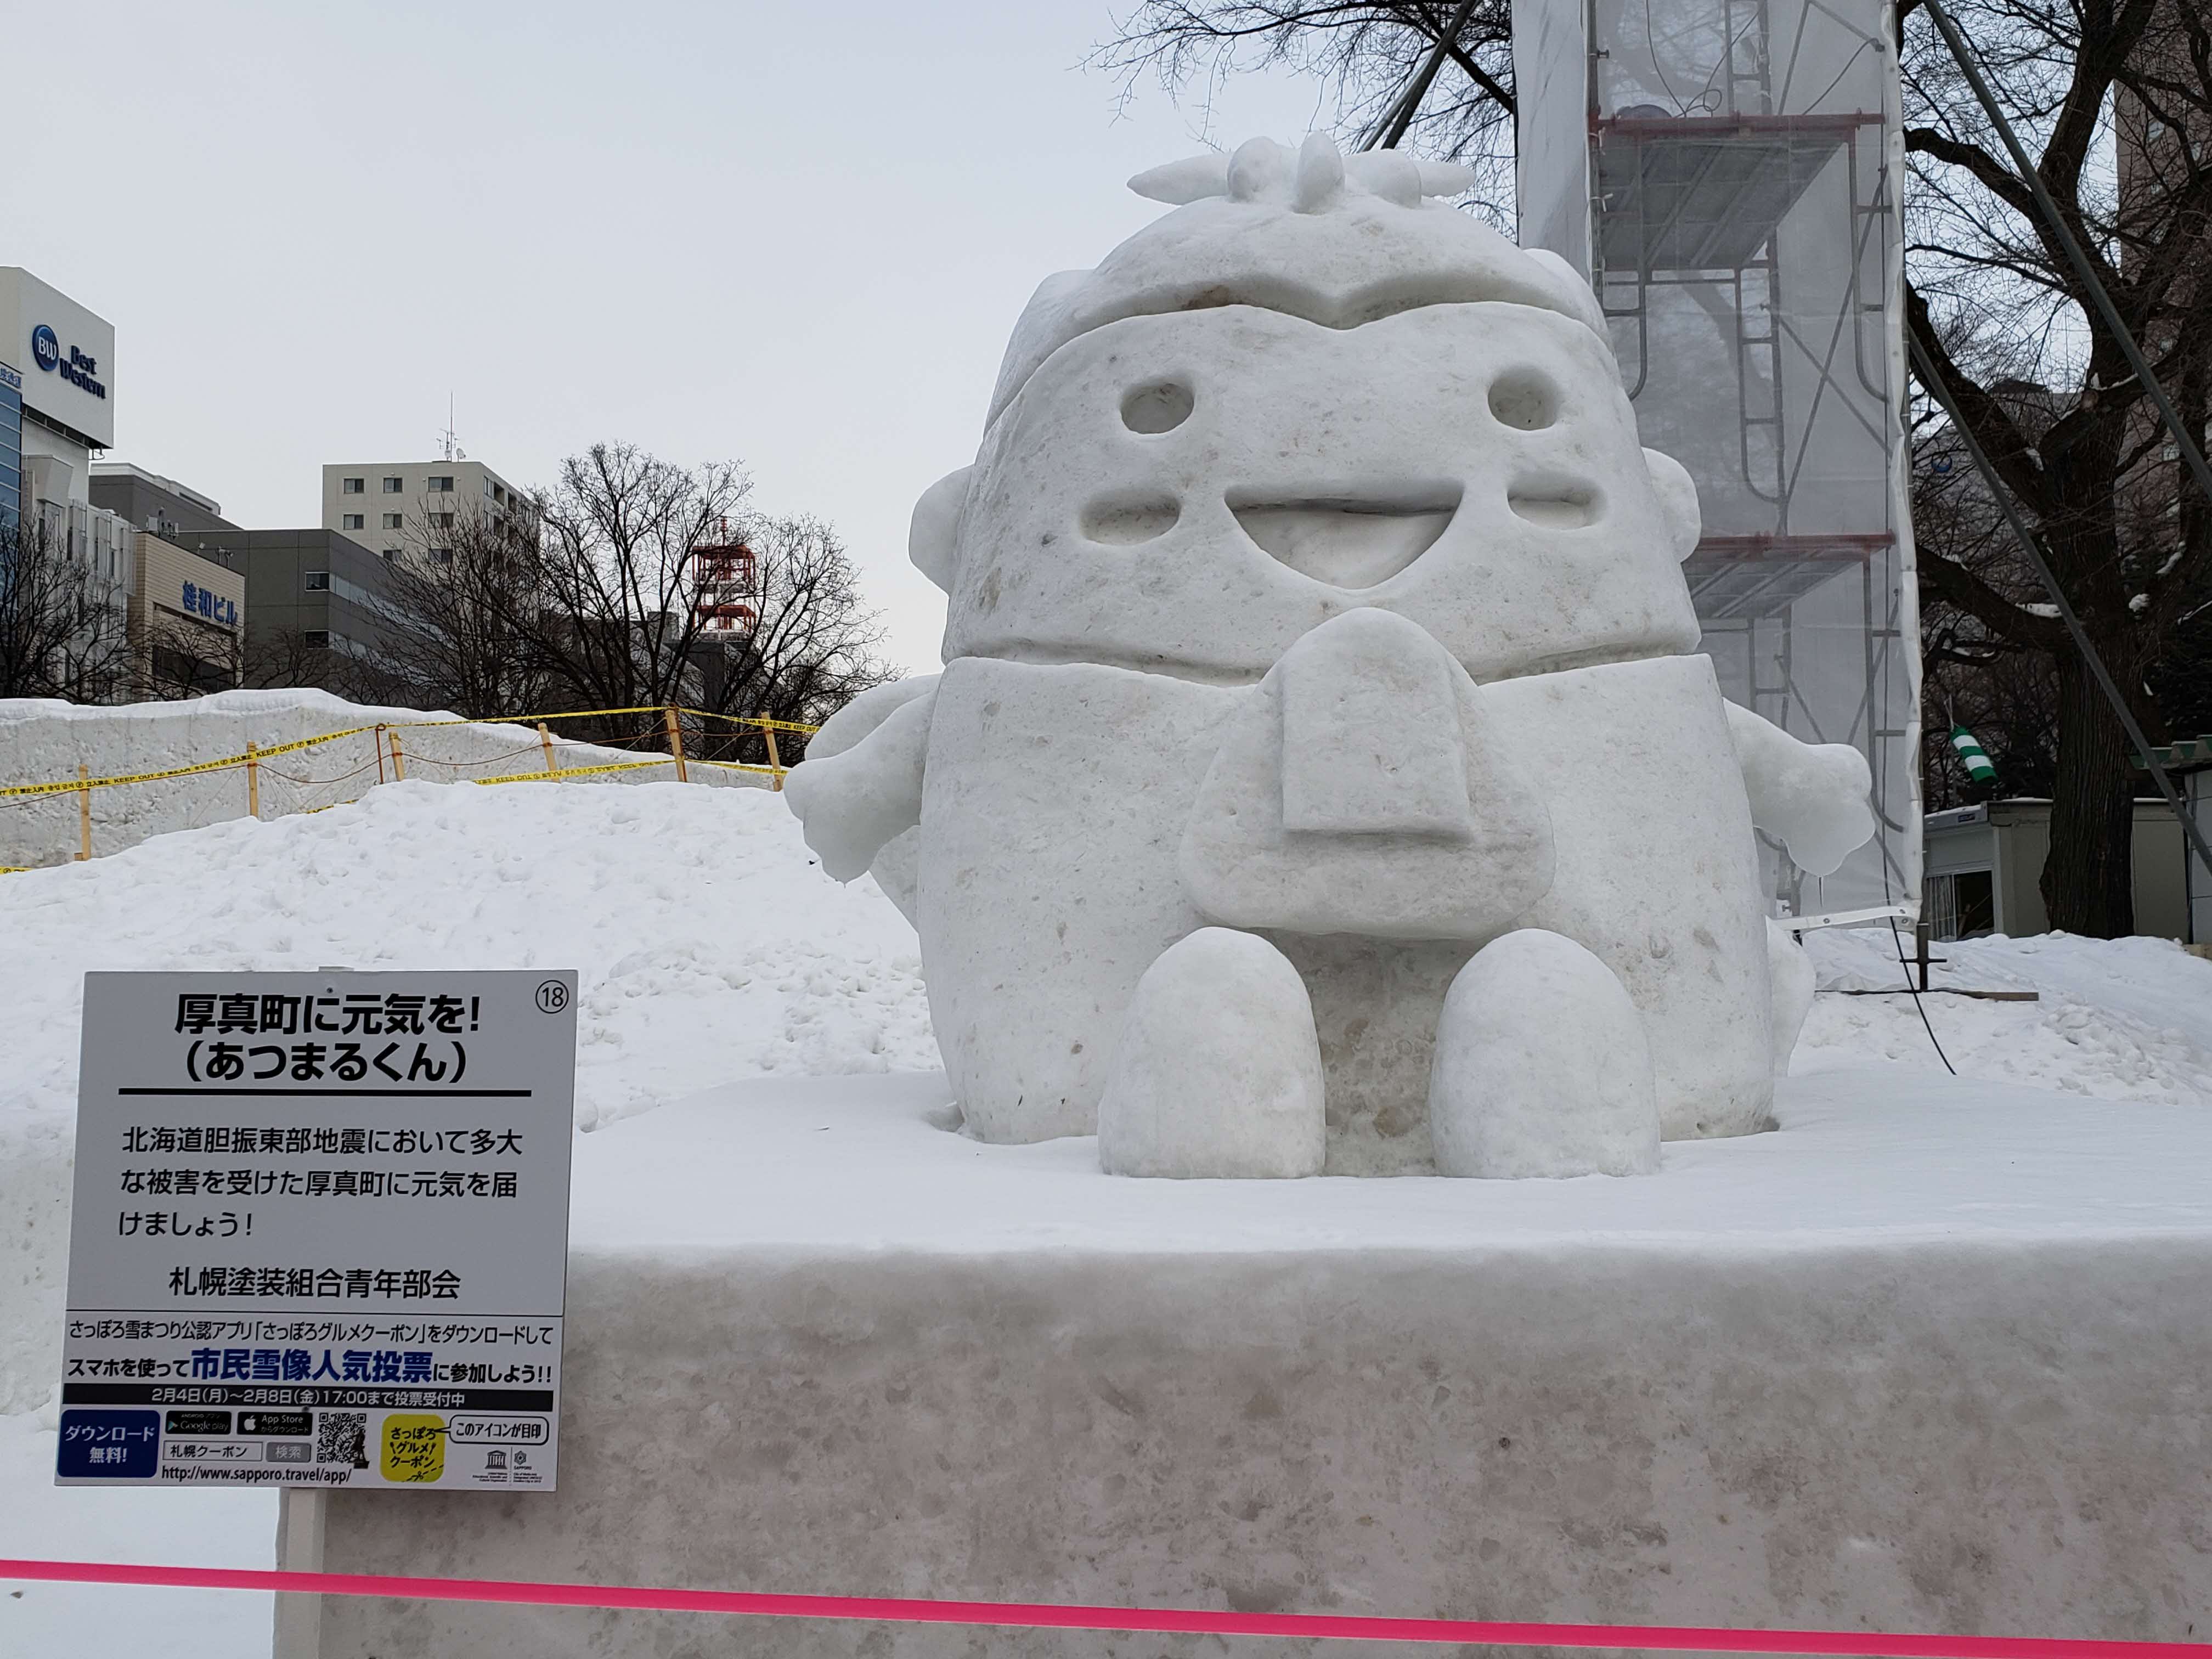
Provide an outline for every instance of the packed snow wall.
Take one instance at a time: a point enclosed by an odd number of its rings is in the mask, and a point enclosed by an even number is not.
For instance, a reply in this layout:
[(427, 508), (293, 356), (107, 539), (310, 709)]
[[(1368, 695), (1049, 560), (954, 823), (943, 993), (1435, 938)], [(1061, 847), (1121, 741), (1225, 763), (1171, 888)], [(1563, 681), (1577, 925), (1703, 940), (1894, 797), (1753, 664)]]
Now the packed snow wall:
[[(71, 779), (81, 765), (94, 780), (172, 770), (240, 755), (249, 741), (263, 750), (337, 732), (353, 735), (273, 758), (257, 768), (260, 815), (269, 818), (349, 801), (395, 774), (388, 753), (378, 755), (379, 726), (402, 729), (402, 761), (412, 779), (447, 782), (538, 772), (547, 762), (538, 733), (526, 726), (458, 722), (454, 714), (354, 704), (317, 690), (231, 690), (191, 700), (91, 707), (43, 699), (0, 700), (0, 787)], [(245, 771), (236, 768), (91, 789), (92, 849), (96, 856), (118, 851), (156, 835), (247, 816), (249, 799)], [(68, 861), (80, 848), (80, 793), (0, 797), (0, 866), (37, 866)], [(564, 771), (639, 761), (640, 753), (551, 738), (552, 762)], [(766, 777), (695, 766), (688, 781), (720, 786), (766, 787)], [(650, 769), (578, 777), (577, 782), (665, 782), (672, 770)]]
[(1866, 0), (1516, 0), (1514, 46), (1522, 96), (1518, 182), (1522, 243), (1557, 252), (1594, 283), (1645, 443), (1683, 461), (1698, 487), (1704, 533), (1685, 570), (1723, 694), (1809, 742), (1850, 743), (1869, 759), (1880, 834), (1827, 878), (1804, 876), (1768, 842), (1763, 866), (1773, 901), (1794, 915), (1917, 908), (1921, 894), (1917, 626), (1900, 404), (1905, 388), (1898, 201), (1903, 143), (1890, 5)]

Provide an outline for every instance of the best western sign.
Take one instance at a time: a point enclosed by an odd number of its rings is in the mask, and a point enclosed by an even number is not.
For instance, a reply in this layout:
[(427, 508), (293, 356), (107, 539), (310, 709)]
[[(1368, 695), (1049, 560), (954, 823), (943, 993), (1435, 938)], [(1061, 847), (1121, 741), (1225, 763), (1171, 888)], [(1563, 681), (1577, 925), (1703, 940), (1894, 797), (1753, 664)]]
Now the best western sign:
[(0, 267), (0, 359), (21, 375), (21, 394), (25, 406), (101, 447), (112, 447), (114, 441), (112, 404), (114, 330), (106, 320), (20, 267)]
[(40, 323), (32, 329), (33, 356), (40, 370), (58, 374), (62, 379), (104, 400), (107, 395), (106, 386), (94, 378), (98, 369), (98, 360), (75, 345), (67, 347), (65, 358), (59, 337), (50, 325)]

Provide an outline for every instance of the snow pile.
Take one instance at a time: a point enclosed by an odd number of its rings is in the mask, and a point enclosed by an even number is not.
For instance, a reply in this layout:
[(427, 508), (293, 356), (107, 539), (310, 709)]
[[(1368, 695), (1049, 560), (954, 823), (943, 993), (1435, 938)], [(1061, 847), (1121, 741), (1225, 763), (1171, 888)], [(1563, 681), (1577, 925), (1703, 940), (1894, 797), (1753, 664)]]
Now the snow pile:
[[(349, 735), (277, 756), (259, 767), (259, 809), (264, 819), (355, 800), (393, 771), (381, 726), (398, 729), (404, 764), (416, 778), (439, 782), (538, 773), (544, 766), (544, 748), (532, 726), (462, 721), (453, 714), (356, 704), (313, 689), (228, 691), (188, 700), (93, 707), (45, 699), (0, 699), (0, 786), (68, 781), (81, 765), (95, 779), (166, 771), (240, 756), (250, 741), (263, 750), (340, 732)], [(245, 817), (249, 787), (241, 768), (92, 790), (92, 845), (96, 855), (112, 853), (155, 835)], [(47, 866), (73, 859), (79, 847), (80, 796), (68, 793), (0, 799), (0, 866)], [(637, 762), (641, 753), (567, 740), (553, 733), (555, 763), (565, 770)], [(765, 787), (759, 774), (698, 766), (690, 781), (720, 787)], [(576, 782), (639, 783), (666, 780), (670, 771), (642, 769), (593, 775)], [(661, 749), (659, 714), (627, 717), (651, 750)]]
[[(2019, 939), (1997, 937), (1931, 946), (1947, 963), (1931, 972), (1931, 987), (2040, 993), (2034, 1002), (1994, 1001), (1939, 993), (1922, 998), (1928, 1022), (1960, 1076), (2112, 1099), (2212, 1106), (2212, 963), (2192, 957), (2172, 941), (2142, 937), (2107, 941), (2053, 934)], [(1896, 990), (1908, 983), (1887, 929), (1815, 932), (1806, 939), (1820, 974), (1820, 990), (1790, 1067), (1795, 1075), (1881, 1060), (1941, 1071), (1942, 1063), (1909, 994), (1857, 995), (1845, 993)]]
[[(870, 880), (842, 888), (815, 867), (781, 798), (764, 792), (660, 783), (605, 791), (568, 786), (455, 789), (414, 781), (376, 789), (356, 805), (269, 822), (238, 820), (156, 838), (94, 861), (0, 878), (0, 1554), (268, 1567), (276, 1507), (268, 1492), (58, 1492), (51, 1482), (82, 974), (88, 969), (574, 967), (581, 972), (577, 1119), (586, 1130), (729, 1079), (764, 1073), (885, 1072), (936, 1066), (912, 930)], [(269, 1596), (34, 1585), (0, 1601), (0, 1652), (142, 1651), (211, 1658), (266, 1648)]]
[[(720, 1084), (771, 1074), (932, 1072), (936, 1065), (911, 929), (869, 879), (841, 888), (814, 866), (782, 801), (765, 792), (692, 787), (447, 789), (410, 781), (329, 812), (263, 823), (240, 820), (156, 838), (115, 856), (0, 879), (0, 1553), (266, 1565), (274, 1505), (268, 1493), (55, 1492), (49, 1479), (82, 972), (93, 969), (574, 967), (582, 973), (577, 1121), (591, 1129)], [(2023, 1005), (1930, 996), (1928, 1013), (1957, 1065), (1995, 1111), (2036, 1103), (1990, 1089), (2008, 1083), (2100, 1098), (2212, 1107), (2212, 967), (2160, 940), (2092, 941), (2056, 937), (1948, 945), (1938, 983), (2041, 990), (2045, 1000)], [(1872, 1111), (1885, 1095), (1967, 1099), (1941, 1072), (1910, 999), (1837, 994), (1903, 984), (1886, 931), (1812, 935), (1823, 987), (1793, 1070), (1824, 1073), (1803, 1097), (1839, 1121)], [(266, 1638), (268, 1599), (35, 1586), (0, 1601), (0, 1651), (144, 1650), (210, 1656), (248, 1650)], [(1009, 1158), (1036, 1167), (1034, 1206), (1043, 1217), (1100, 1181), (1086, 1141), (1002, 1152), (938, 1137), (925, 1146), (956, 1158)], [(676, 1135), (725, 1208), (736, 1203), (714, 1111), (693, 1110), (587, 1142), (580, 1172), (635, 1135)], [(1671, 1148), (1646, 1198), (1656, 1203), (1682, 1164), (1787, 1154), (1779, 1138)], [(853, 1178), (911, 1194), (920, 1170), (903, 1142)], [(1357, 1184), (1380, 1211), (1419, 1200), (1428, 1182), (1388, 1193)], [(1873, 1176), (1838, 1176), (1863, 1206), (1890, 1201)], [(1164, 1206), (1186, 1201), (1179, 1183), (1124, 1183)], [(828, 1099), (863, 1085), (823, 1083), (800, 1096)], [(937, 1206), (933, 1227), (981, 1224)], [(943, 1099), (941, 1082), (915, 1080), (923, 1105)], [(1206, 1226), (1231, 1237), (1232, 1218), (1214, 1211)]]
[(66, 1178), (73, 1125), (82, 973), (89, 969), (575, 967), (580, 973), (577, 1122), (586, 1130), (718, 1083), (757, 1074), (931, 1069), (937, 1064), (911, 929), (869, 880), (842, 888), (815, 868), (781, 799), (767, 792), (660, 785), (611, 791), (555, 787), (457, 789), (411, 781), (379, 788), (356, 805), (271, 822), (239, 820), (155, 839), (111, 858), (0, 878), (0, 935), (9, 940), (0, 1024), (0, 1411), (35, 1404), (50, 1387), (65, 1250)]

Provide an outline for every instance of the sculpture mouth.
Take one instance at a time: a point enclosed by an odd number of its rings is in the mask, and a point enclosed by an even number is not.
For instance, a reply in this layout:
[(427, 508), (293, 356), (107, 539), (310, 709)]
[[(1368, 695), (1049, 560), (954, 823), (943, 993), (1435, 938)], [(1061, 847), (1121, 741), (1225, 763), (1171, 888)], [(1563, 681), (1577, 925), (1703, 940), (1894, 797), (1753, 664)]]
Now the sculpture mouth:
[(1279, 562), (1315, 580), (1350, 592), (1374, 587), (1407, 568), (1437, 541), (1458, 509), (1462, 492), (1456, 485), (1412, 485), (1393, 489), (1321, 493), (1299, 496), (1232, 490), (1225, 502), (1249, 538)]

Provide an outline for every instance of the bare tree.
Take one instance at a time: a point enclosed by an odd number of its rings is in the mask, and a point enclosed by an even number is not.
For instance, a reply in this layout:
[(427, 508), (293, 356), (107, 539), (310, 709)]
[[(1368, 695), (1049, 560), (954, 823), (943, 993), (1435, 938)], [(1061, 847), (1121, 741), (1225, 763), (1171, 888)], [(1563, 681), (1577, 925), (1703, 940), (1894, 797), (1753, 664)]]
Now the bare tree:
[[(750, 482), (734, 462), (683, 469), (627, 445), (610, 444), (564, 461), (558, 483), (514, 514), (459, 514), (436, 531), (436, 548), (411, 549), (393, 562), (388, 583), (386, 650), (416, 700), (483, 717), (549, 706), (595, 709), (683, 708), (815, 725), (857, 691), (892, 676), (873, 653), (883, 632), (861, 602), (854, 563), (830, 526), (812, 518), (773, 519), (745, 510)], [(760, 735), (695, 717), (687, 740), (702, 757), (764, 759)], [(614, 744), (663, 741), (659, 721), (632, 714), (567, 724), (566, 734)], [(709, 566), (741, 563), (749, 574), (742, 617), (724, 605)], [(796, 733), (779, 740), (779, 757), (788, 764), (804, 752)]]
[[(240, 654), (239, 685), (253, 689), (313, 687), (358, 703), (418, 707), (426, 706), (418, 686), (400, 673), (394, 664), (335, 648), (312, 637), (305, 629), (257, 629), (249, 633)], [(427, 706), (445, 706), (434, 699)]]
[(452, 525), (437, 528), (435, 544), (409, 548), (388, 564), (381, 632), (385, 658), (409, 701), (478, 717), (512, 714), (545, 708), (560, 682), (542, 641), (553, 629), (546, 617), (550, 586), (531, 513), (491, 515), (479, 507), (455, 514)]
[[(1908, 127), (1908, 323), (2004, 485), (2033, 519), (2062, 589), (2154, 739), (2165, 726), (2147, 682), (2212, 573), (2212, 507), (2180, 471), (2118, 343), (2092, 324), (2094, 301), (1933, 33), (1915, 23), (1904, 36)], [(2041, 180), (2192, 431), (2204, 432), (2212, 383), (2212, 288), (2202, 276), (2212, 243), (2212, 39), (2199, 9), (2168, 0), (1954, 0), (1954, 8), (2034, 156)], [(2057, 716), (2051, 844), (2041, 884), (2053, 927), (2105, 937), (2131, 931), (2132, 757), (2122, 726), (2023, 561), (1956, 556), (1936, 544), (1920, 560), (1923, 591), (2011, 652), (2035, 653), (2050, 665)]]
[[(1922, 772), (1925, 805), (1932, 811), (1983, 800), (1995, 794), (2048, 796), (2056, 768), (2056, 696), (2050, 655), (1996, 635), (1973, 614), (1948, 602), (1932, 586), (1923, 595), (1921, 624), (1923, 665)], [(1924, 406), (1913, 437), (1912, 517), (1916, 545), (1923, 560), (1940, 559), (2005, 584), (2030, 579), (2003, 516), (1954, 434)], [(1974, 783), (1950, 740), (1954, 726), (1963, 726), (1977, 738), (1999, 775), (1995, 785)], [(2049, 401), (2040, 386), (2006, 382), (1996, 392), (2033, 405)]]
[[(680, 702), (696, 687), (693, 650), (708, 620), (693, 605), (694, 554), (720, 541), (751, 488), (750, 480), (734, 463), (709, 463), (689, 471), (626, 444), (601, 444), (563, 462), (557, 483), (543, 495), (528, 589), (532, 605), (511, 619), (535, 661), (580, 706), (604, 708), (661, 706)], [(637, 726), (632, 717), (611, 717), (577, 733), (611, 742), (623, 741)]]
[(240, 685), (245, 654), (243, 641), (237, 631), (201, 626), (163, 613), (149, 605), (137, 655), (141, 678), (134, 690), (140, 695), (160, 700), (185, 699)]
[(113, 583), (98, 578), (88, 562), (77, 561), (44, 521), (29, 518), (0, 520), (0, 696), (45, 696), (88, 703), (111, 700), (128, 689), (133, 653), (122, 596)]
[[(1906, 87), (1907, 318), (1975, 435), (2043, 537), (2063, 588), (2154, 739), (2167, 729), (2154, 686), (2191, 723), (2212, 720), (2212, 510), (2182, 474), (2118, 347), (2091, 325), (2092, 301), (1917, 3), (1899, 0), (1900, 56)], [(2204, 432), (2212, 386), (2212, 16), (2191, 0), (1949, 0), (2066, 221), (2193, 431)], [(1990, 670), (1984, 704), (2048, 687), (2050, 697), (2012, 711), (2027, 721), (2047, 707), (2051, 727), (2020, 752), (2051, 754), (2052, 840), (2042, 884), (2054, 927), (2103, 936), (2130, 929), (2131, 760), (2122, 728), (2031, 573), (2002, 538), (1923, 536), (1920, 567), (1929, 656), (1957, 690), (1978, 665)], [(1455, 12), (1448, 3), (1326, 3), (1324, 0), (1144, 0), (1091, 61), (1128, 77), (1148, 70), (1181, 94), (1243, 70), (1285, 66), (1335, 88), (1340, 126), (1355, 137), (1371, 133)], [(1510, 191), (1502, 159), (1513, 106), (1508, 6), (1477, 4), (1408, 136), (1424, 149), (1488, 163), (1486, 197)]]
[[(744, 538), (757, 571), (754, 619), (744, 629), (702, 634), (692, 654), (700, 676), (696, 706), (710, 714), (817, 725), (859, 692), (896, 677), (894, 670), (874, 653), (884, 632), (862, 605), (854, 562), (830, 526), (811, 517), (751, 520)], [(759, 763), (768, 752), (757, 730), (736, 730), (714, 721), (701, 732), (710, 757)], [(805, 752), (803, 733), (778, 733), (777, 758), (793, 764)]]

